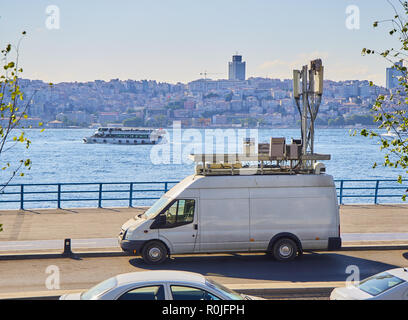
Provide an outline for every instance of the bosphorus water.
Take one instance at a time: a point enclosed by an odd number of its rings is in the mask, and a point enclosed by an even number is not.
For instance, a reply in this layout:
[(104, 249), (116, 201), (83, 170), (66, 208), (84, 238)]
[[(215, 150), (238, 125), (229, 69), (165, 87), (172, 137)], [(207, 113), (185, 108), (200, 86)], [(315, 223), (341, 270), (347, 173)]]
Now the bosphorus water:
[[(16, 177), (12, 183), (60, 183), (83, 182), (117, 182), (148, 181), (179, 181), (188, 175), (194, 173), (194, 164), (186, 158), (188, 153), (185, 149), (189, 145), (190, 141), (181, 141), (181, 145), (173, 149), (182, 151), (181, 155), (171, 155), (169, 163), (153, 164), (151, 157), (151, 145), (84, 144), (82, 138), (92, 135), (95, 129), (46, 129), (42, 132), (36, 129), (26, 130), (27, 135), (32, 141), (30, 148), (26, 149), (22, 145), (18, 145), (13, 149), (4, 155), (9, 162), (15, 163), (24, 156), (30, 158), (32, 162), (32, 168), (22, 177)], [(327, 173), (333, 175), (334, 179), (394, 179), (404, 171), (400, 169), (386, 168), (380, 165), (383, 161), (384, 153), (380, 149), (376, 140), (358, 136), (351, 136), (348, 129), (317, 129), (315, 140), (315, 153), (331, 154), (331, 161), (324, 161)], [(300, 139), (300, 129), (258, 129), (259, 142), (268, 142), (270, 137), (285, 137), (289, 144), (291, 138)], [(0, 183), (4, 182), (7, 176), (3, 171), (0, 175)], [(173, 163), (176, 158), (181, 156), (181, 163)], [(392, 202), (399, 202), (402, 200), (394, 198)], [(379, 165), (373, 170), (374, 161)], [(204, 137), (204, 129), (199, 131)], [(170, 138), (173, 130), (169, 130)], [(356, 202), (352, 198), (348, 202)]]

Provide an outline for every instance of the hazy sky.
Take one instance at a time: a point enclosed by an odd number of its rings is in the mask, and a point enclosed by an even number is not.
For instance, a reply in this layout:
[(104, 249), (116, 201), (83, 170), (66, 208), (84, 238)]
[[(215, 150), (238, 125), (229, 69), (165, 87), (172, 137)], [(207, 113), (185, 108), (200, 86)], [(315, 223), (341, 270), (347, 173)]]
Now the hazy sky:
[[(387, 34), (390, 25), (375, 29), (371, 26), (374, 21), (393, 17), (393, 10), (386, 0), (231, 0), (73, 0), (35, 1), (29, 0), (0, 1), (0, 44), (2, 48), (8, 42), (17, 43), (21, 31), (27, 31), (27, 35), (21, 46), (21, 64), (24, 69), (24, 77), (52, 82), (121, 79), (148, 79), (170, 82), (186, 82), (200, 78), (200, 73), (206, 70), (212, 79), (227, 78), (228, 63), (235, 52), (239, 52), (247, 63), (247, 77), (256, 76), (279, 78), (291, 78), (293, 67), (299, 68), (313, 58), (321, 57), (325, 66), (325, 79), (338, 80), (361, 79), (373, 80), (376, 84), (384, 85), (386, 62), (375, 56), (361, 57), (361, 48), (368, 47), (379, 49), (398, 46), (398, 41)], [(350, 5), (357, 5), (360, 11), (360, 30), (346, 29), (346, 8)], [(48, 15), (45, 10), (50, 4), (59, 7), (59, 29), (47, 29), (46, 24)]]

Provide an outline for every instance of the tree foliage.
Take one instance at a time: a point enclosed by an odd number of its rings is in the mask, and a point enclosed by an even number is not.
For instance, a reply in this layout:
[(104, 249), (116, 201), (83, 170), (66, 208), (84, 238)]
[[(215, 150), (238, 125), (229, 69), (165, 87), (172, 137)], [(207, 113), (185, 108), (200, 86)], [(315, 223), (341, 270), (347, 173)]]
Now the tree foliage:
[[(408, 54), (408, 1), (396, 1), (395, 5), (392, 1), (388, 1), (394, 12), (393, 18), (387, 20), (375, 21), (373, 24), (374, 29), (384, 24), (389, 27), (388, 33), (398, 41), (398, 48), (392, 48), (381, 51), (365, 48), (362, 49), (362, 55), (378, 55), (387, 60), (398, 75), (398, 85), (395, 89), (391, 90), (389, 95), (379, 95), (372, 107), (374, 114), (374, 121), (377, 125), (377, 129), (361, 129), (360, 134), (365, 137), (376, 138), (379, 142), (381, 150), (385, 151), (383, 166), (395, 168), (401, 168), (408, 175), (408, 119), (407, 115), (408, 107), (408, 85), (407, 70), (406, 66)], [(403, 175), (398, 175), (397, 182), (402, 183)], [(384, 128), (390, 134), (384, 135)], [(405, 193), (402, 200), (406, 199)], [(373, 167), (378, 165), (374, 162)], [(372, 81), (369, 85), (373, 86)]]
[[(23, 176), (24, 174), (23, 169), (29, 170), (32, 163), (30, 159), (22, 157), (17, 163), (10, 163), (4, 156), (11, 151), (19, 143), (24, 144), (26, 148), (30, 147), (31, 142), (26, 135), (22, 122), (29, 117), (27, 113), (32, 96), (28, 99), (24, 98), (19, 86), (20, 74), (24, 71), (19, 66), (19, 46), (22, 38), (21, 38), (16, 48), (10, 44), (0, 51), (0, 138), (0, 171), (1, 175), (0, 186), (0, 193), (5, 188), (16, 175)], [(27, 33), (23, 32), (21, 37)]]

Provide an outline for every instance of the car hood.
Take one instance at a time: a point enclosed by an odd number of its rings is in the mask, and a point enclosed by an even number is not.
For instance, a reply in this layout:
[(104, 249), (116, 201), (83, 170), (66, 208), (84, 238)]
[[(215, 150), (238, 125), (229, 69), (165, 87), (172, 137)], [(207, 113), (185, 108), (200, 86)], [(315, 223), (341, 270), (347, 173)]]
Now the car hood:
[(363, 300), (372, 298), (373, 297), (369, 294), (361, 290), (354, 286), (351, 286), (347, 287), (343, 287), (335, 288), (332, 292), (330, 296), (330, 300)]

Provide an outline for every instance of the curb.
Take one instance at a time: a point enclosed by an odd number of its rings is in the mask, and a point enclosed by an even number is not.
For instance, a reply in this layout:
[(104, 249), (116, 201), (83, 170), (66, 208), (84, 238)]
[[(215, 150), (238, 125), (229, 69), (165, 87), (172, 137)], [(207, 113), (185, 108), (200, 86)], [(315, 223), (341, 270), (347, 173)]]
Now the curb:
[(408, 244), (384, 245), (386, 244), (382, 245), (352, 245), (343, 247), (338, 251), (369, 251), (374, 250), (372, 251), (379, 250), (408, 250)]
[(0, 254), (0, 261), (11, 260), (19, 260), (42, 259), (63, 259), (69, 258), (74, 260), (78, 260), (82, 258), (115, 257), (132, 256), (122, 252), (115, 251), (111, 252), (89, 252), (73, 253), (68, 255), (61, 253), (40, 253), (20, 254), (16, 254), (4, 255)]

